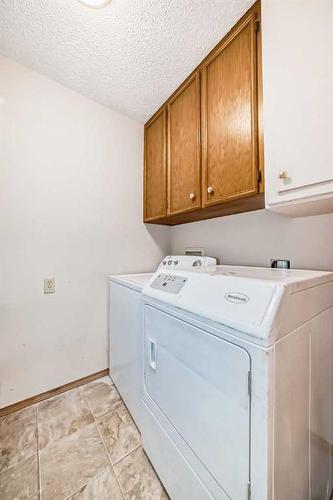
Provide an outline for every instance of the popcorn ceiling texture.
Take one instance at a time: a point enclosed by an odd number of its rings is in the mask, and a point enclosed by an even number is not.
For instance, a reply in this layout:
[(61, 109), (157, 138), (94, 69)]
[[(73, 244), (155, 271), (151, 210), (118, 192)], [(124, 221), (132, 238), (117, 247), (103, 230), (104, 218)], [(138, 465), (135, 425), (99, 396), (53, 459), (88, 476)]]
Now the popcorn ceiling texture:
[(146, 121), (185, 78), (229, 30), (254, 1), (250, 0), (114, 0), (104, 9), (96, 10), (87, 8), (76, 0), (0, 0), (0, 52), (4, 55), (86, 96), (142, 122)]

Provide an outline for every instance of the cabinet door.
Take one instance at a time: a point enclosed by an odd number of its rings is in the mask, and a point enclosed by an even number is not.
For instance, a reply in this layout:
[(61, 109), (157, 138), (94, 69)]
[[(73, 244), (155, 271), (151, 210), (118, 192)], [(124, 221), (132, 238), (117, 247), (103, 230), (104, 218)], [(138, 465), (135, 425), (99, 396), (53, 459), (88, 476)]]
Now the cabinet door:
[(166, 216), (166, 108), (163, 108), (158, 115), (145, 125), (145, 154), (144, 197), (144, 221), (150, 221)]
[(172, 98), (168, 104), (168, 214), (175, 214), (197, 208), (201, 206), (201, 181), (200, 152), (200, 77), (198, 72), (180, 88), (176, 95)]
[(251, 11), (243, 21), (204, 63), (202, 73), (202, 125), (203, 157), (203, 204), (207, 206), (221, 202), (251, 195), (258, 192), (258, 142), (257, 97), (257, 36), (256, 29), (257, 11)]
[[(303, 198), (331, 194), (333, 190), (333, 31), (333, 2), (329, 0), (315, 0), (304, 2), (265, 0), (263, 35), (263, 64), (265, 141), (265, 162), (267, 174), (266, 200), (268, 205), (297, 201)], [(307, 214), (305, 205), (303, 215), (311, 214), (311, 206), (309, 202)]]

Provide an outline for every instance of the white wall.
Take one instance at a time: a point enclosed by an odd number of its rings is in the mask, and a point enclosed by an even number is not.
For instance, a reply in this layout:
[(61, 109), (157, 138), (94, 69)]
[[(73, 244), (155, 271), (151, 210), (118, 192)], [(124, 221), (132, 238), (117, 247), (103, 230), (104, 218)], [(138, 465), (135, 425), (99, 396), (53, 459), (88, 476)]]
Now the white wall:
[[(0, 57), (0, 408), (107, 367), (107, 274), (112, 273), (147, 271), (155, 267), (163, 255), (170, 253), (170, 233), (172, 253), (182, 253), (185, 246), (205, 246), (206, 253), (218, 257), (223, 263), (267, 266), (270, 258), (290, 258), (293, 267), (333, 269), (333, 214), (303, 219), (290, 219), (265, 211), (253, 212), (172, 227), (142, 225), (142, 186), (143, 126), (85, 98), (7, 59)], [(43, 281), (44, 277), (56, 277), (56, 294), (43, 295)]]
[(182, 253), (185, 246), (205, 246), (206, 254), (218, 257), (223, 264), (270, 266), (270, 258), (286, 258), (291, 260), (292, 267), (328, 270), (333, 270), (333, 214), (320, 216), (294, 219), (289, 218), (264, 210), (236, 215), (176, 226), (171, 229), (171, 245), (173, 253)]
[[(156, 226), (146, 228), (142, 222), (142, 188), (143, 126), (67, 89), (1, 56), (0, 61), (0, 264), (0, 408), (7, 405), (103, 369), (107, 367), (107, 275), (114, 273), (151, 270), (169, 250), (169, 228)], [(43, 293), (44, 277), (56, 277), (56, 293), (48, 296)]]

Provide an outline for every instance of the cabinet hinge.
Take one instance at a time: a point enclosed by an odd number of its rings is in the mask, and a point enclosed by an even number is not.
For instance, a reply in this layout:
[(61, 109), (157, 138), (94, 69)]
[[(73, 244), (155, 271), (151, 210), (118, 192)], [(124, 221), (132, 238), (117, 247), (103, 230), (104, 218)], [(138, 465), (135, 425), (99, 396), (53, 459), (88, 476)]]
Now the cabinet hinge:
[(248, 371), (248, 393), (249, 397), (251, 397), (252, 389), (252, 372), (250, 371)]
[(252, 499), (251, 498), (251, 484), (252, 483), (248, 482), (248, 500)]
[(261, 170), (257, 170), (257, 182), (260, 183), (262, 182), (262, 174)]
[(255, 28), (256, 32), (260, 32), (261, 24), (260, 19), (255, 19)]

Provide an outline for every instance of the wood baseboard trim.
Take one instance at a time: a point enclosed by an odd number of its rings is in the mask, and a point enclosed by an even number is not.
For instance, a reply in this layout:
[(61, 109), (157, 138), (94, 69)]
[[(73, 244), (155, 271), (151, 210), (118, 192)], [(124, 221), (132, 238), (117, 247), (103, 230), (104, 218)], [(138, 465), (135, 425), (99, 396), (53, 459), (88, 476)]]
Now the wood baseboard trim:
[(18, 402), (0, 409), (0, 417), (4, 416), (8, 414), (25, 408), (57, 395), (58, 395), (75, 388), (86, 384), (92, 381), (105, 376), (109, 374), (109, 369), (103, 369), (103, 370), (68, 383), (61, 386), (42, 393), (37, 395)]

